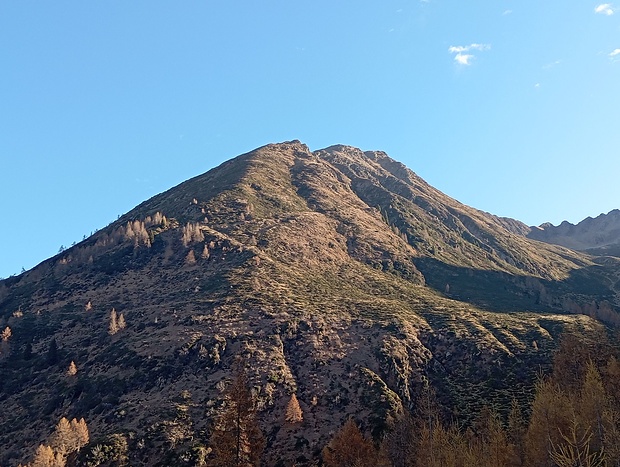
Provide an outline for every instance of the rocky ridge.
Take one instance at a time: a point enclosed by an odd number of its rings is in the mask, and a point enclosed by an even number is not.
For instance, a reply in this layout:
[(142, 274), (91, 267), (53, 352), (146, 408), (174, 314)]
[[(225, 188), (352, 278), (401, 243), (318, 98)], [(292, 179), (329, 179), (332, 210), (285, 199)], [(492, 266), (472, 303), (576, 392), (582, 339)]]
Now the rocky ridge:
[(564, 246), (575, 250), (584, 251), (592, 254), (601, 255), (609, 254), (617, 256), (620, 251), (620, 210), (615, 209), (606, 214), (601, 214), (595, 218), (589, 217), (575, 225), (565, 221), (558, 226), (548, 223), (543, 224), (538, 227), (531, 227), (526, 234), (528, 238)]

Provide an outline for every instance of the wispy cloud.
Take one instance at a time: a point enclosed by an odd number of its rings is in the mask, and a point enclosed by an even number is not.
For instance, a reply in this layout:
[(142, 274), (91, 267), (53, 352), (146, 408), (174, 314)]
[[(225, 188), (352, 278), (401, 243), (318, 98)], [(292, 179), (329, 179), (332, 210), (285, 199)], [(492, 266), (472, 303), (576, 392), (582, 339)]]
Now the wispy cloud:
[(454, 59), (458, 64), (466, 66), (471, 65), (472, 60), (476, 57), (472, 54), (466, 52), (477, 51), (483, 51), (490, 50), (491, 46), (488, 44), (483, 44), (474, 43), (464, 46), (450, 46), (448, 50), (450, 54), (455, 54)]
[(609, 57), (610, 57), (612, 61), (616, 62), (620, 61), (620, 48), (617, 48), (610, 53), (609, 52)]
[(602, 3), (604, 4), (600, 4), (594, 9), (595, 13), (599, 14), (603, 14), (608, 16), (613, 15), (616, 10), (616, 8), (609, 3)]
[(509, 9), (505, 10), (502, 14), (504, 16), (509, 15), (513, 13), (513, 11), (514, 10)]
[(560, 64), (561, 62), (561, 60), (555, 60), (555, 61), (548, 63), (542, 66), (543, 69), (546, 70), (550, 69)]

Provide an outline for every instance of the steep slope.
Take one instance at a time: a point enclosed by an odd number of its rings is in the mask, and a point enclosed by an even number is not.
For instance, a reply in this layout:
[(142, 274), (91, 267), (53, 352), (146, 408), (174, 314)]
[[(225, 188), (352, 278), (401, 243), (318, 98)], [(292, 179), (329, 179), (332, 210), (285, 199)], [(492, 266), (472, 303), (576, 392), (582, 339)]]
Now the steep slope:
[[(0, 408), (4, 416), (0, 425), (0, 463), (12, 465), (25, 460), (61, 416), (85, 417), (95, 437), (118, 432), (128, 440), (134, 465), (191, 465), (192, 452), (209, 442), (209, 430), (222, 406), (222, 395), (234, 361), (240, 355), (248, 367), (267, 443), (266, 464), (305, 464), (317, 458), (329, 435), (351, 415), (363, 420), (367, 430), (379, 435), (388, 419), (411, 405), (425, 380), (437, 386), (442, 402), (467, 419), (485, 401), (528, 398), (534, 373), (547, 363), (558, 336), (567, 327), (594, 339), (603, 326), (580, 313), (587, 312), (614, 321), (617, 315), (617, 263), (612, 258), (598, 265), (589, 256), (522, 237), (506, 221), (461, 204), (433, 188), (401, 164), (381, 153), (336, 146), (313, 152), (297, 141), (266, 146), (238, 157), (145, 202), (87, 240), (19, 276), (0, 282), (0, 329), (9, 326), (13, 335), (3, 343), (0, 372)], [(293, 426), (282, 421), (290, 394), (296, 393), (305, 416), (303, 423)], [(110, 310), (124, 315), (127, 327), (110, 335)], [(75, 377), (65, 374), (71, 360), (78, 366)]]

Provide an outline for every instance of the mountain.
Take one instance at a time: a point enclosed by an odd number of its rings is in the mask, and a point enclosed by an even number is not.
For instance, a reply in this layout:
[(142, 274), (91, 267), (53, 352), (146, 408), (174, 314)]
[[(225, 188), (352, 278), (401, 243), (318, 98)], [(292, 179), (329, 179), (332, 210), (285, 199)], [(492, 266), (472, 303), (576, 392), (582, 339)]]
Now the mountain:
[(595, 255), (607, 255), (620, 256), (620, 210), (615, 209), (606, 214), (602, 214), (594, 218), (589, 217), (575, 225), (565, 221), (558, 226), (546, 223), (538, 227), (532, 227), (525, 234), (529, 238), (563, 246)]
[[(7, 466), (26, 461), (62, 416), (85, 418), (95, 441), (116, 433), (129, 446), (131, 465), (192, 465), (195, 453), (209, 445), (210, 430), (219, 413), (235, 361), (246, 366), (266, 441), (265, 465), (310, 465), (333, 433), (352, 415), (362, 422), (363, 429), (379, 437), (389, 420), (414, 405), (416, 396), (428, 382), (436, 388), (440, 402), (462, 420), (469, 421), (483, 404), (530, 400), (535, 372), (548, 367), (551, 353), (564, 330), (578, 332), (582, 339), (593, 340), (618, 320), (618, 259), (593, 256), (526, 238), (518, 223), (468, 207), (436, 190), (403, 165), (379, 151), (366, 152), (347, 146), (334, 146), (314, 152), (298, 141), (263, 146), (149, 199), (91, 237), (22, 274), (0, 282), (0, 329), (11, 328), (10, 337), (2, 341), (0, 375), (0, 463)], [(283, 413), (293, 393), (299, 401), (304, 422), (287, 424)], [(78, 373), (66, 372), (73, 361)]]

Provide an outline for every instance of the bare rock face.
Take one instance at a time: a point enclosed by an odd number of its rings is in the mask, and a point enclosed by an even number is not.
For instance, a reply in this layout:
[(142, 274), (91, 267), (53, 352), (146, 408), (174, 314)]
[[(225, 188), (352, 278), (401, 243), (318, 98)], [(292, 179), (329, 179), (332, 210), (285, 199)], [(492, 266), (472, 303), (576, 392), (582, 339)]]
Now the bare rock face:
[[(266, 441), (265, 464), (308, 465), (315, 461), (332, 433), (349, 417), (357, 418), (366, 432), (379, 436), (392, 418), (412, 407), (421, 388), (428, 381), (436, 387), (441, 401), (467, 419), (485, 401), (527, 397), (538, 367), (547, 365), (558, 336), (565, 328), (578, 328), (586, 338), (602, 325), (584, 313), (613, 324), (618, 321), (618, 297), (611, 278), (619, 268), (612, 258), (597, 263), (591, 256), (524, 238), (522, 224), (493, 216), (461, 204), (430, 186), (409, 169), (379, 151), (365, 152), (345, 145), (312, 152), (298, 141), (269, 145), (240, 156), (148, 200), (91, 237), (21, 275), (0, 282), (0, 330), (10, 325), (11, 333), (0, 353), (1, 465), (24, 463), (61, 416), (86, 418), (93, 439), (114, 435), (127, 441), (131, 465), (187, 465), (197, 452), (208, 452), (211, 429), (223, 406), (223, 394), (231, 379), (231, 369), (239, 357), (246, 368)], [(295, 393), (304, 420), (287, 425), (284, 411)], [(111, 310), (123, 316), (124, 326), (110, 332)], [(68, 378), (65, 370), (73, 360), (78, 373)]]
[(580, 251), (587, 251), (594, 254), (610, 254), (615, 255), (620, 248), (620, 210), (616, 209), (606, 214), (601, 214), (595, 218), (589, 217), (575, 225), (565, 221), (558, 226), (546, 223), (538, 227), (532, 227), (527, 236), (533, 239), (563, 246)]

